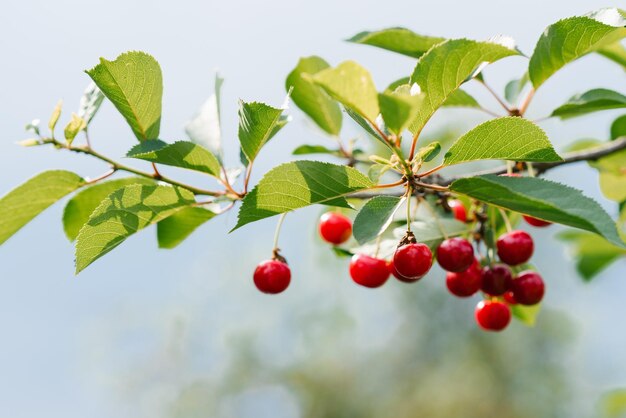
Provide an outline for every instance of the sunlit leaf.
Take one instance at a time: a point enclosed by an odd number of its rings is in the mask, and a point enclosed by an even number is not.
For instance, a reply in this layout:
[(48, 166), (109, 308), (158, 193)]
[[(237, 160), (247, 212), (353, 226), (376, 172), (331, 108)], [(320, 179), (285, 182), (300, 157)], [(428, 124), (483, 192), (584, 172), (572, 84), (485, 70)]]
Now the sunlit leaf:
[(379, 113), (378, 94), (376, 88), (369, 72), (354, 61), (346, 61), (333, 68), (329, 68), (321, 71), (312, 76), (312, 80), (318, 85), (322, 87), (329, 95), (346, 107), (352, 109), (364, 117), (371, 121), (375, 120)]
[(311, 80), (310, 76), (318, 73), (330, 67), (328, 63), (321, 58), (316, 56), (305, 57), (300, 59), (297, 66), (287, 77), (285, 86), (287, 90), (293, 88), (291, 96), (294, 103), (304, 112), (323, 130), (332, 135), (339, 135), (342, 124), (342, 114), (339, 106), (321, 87), (317, 85)]
[(69, 171), (55, 170), (41, 173), (11, 191), (0, 199), (0, 244), (4, 243), (10, 237), (44, 210), (65, 196), (83, 186), (86, 182), (79, 176)]
[(151, 141), (145, 141), (137, 145), (130, 150), (127, 155), (128, 157), (150, 161), (156, 163), (193, 170), (206, 173), (219, 178), (221, 173), (221, 167), (217, 158), (210, 151), (198, 144), (192, 142), (180, 141), (170, 144), (157, 140)]
[(420, 58), (411, 76), (410, 84), (417, 83), (426, 96), (416, 119), (411, 126), (411, 132), (420, 131), (437, 109), (442, 106), (458, 87), (470, 77), (475, 74), (477, 69), (485, 63), (491, 63), (508, 56), (519, 55), (518, 50), (497, 43), (489, 42), (480, 42), (464, 39), (449, 40), (435, 46)]
[(81, 229), (76, 241), (76, 274), (81, 271), (92, 263), (118, 246), (131, 235), (170, 216), (183, 208), (195, 203), (194, 195), (190, 191), (177, 187), (154, 185), (136, 185), (127, 186), (114, 192), (102, 201), (91, 215), (88, 221)]
[(549, 26), (544, 32), (538, 41), (529, 63), (529, 74), (532, 84), (536, 89), (557, 71), (567, 64), (587, 54), (626, 37), (626, 23), (617, 9), (604, 9), (586, 16), (573, 17), (561, 20)]
[(253, 190), (246, 195), (240, 208), (238, 222), (234, 229), (239, 228), (243, 225), (313, 204), (332, 204), (337, 203), (345, 207), (345, 197), (351, 193), (368, 188), (373, 186), (373, 182), (358, 170), (345, 166), (313, 161), (297, 161), (279, 165), (268, 172), (260, 181)]
[(396, 27), (375, 31), (365, 31), (358, 34), (349, 39), (348, 42), (363, 44), (373, 46), (415, 58), (419, 58), (434, 45), (443, 42), (445, 38), (420, 35), (408, 29)]
[(529, 120), (517, 117), (505, 117), (490, 120), (479, 125), (461, 137), (453, 144), (444, 157), (444, 164), (448, 165), (477, 160), (496, 159), (522, 161), (561, 161), (560, 157), (554, 150), (544, 131)]
[(98, 207), (103, 200), (115, 191), (132, 184), (142, 184), (147, 185), (154, 184), (153, 180), (141, 177), (131, 177), (107, 181), (99, 182), (82, 190), (71, 198), (65, 206), (63, 217), (63, 225), (66, 235), (70, 241), (74, 241), (78, 235), (79, 231), (88, 220), (93, 211)]
[(101, 58), (100, 63), (90, 70), (86, 71), (102, 92), (114, 105), (126, 120), (139, 141), (158, 138), (160, 129), (162, 90), (162, 76), (159, 64), (153, 57), (143, 52), (133, 51), (119, 55), (113, 62)]

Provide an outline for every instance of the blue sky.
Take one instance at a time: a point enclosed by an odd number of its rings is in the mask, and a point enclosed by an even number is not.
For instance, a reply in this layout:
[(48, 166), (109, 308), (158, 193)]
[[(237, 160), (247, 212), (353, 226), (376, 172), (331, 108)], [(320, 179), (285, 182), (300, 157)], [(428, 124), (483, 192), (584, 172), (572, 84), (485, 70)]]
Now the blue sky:
[[(373, 297), (349, 284), (343, 263), (334, 259), (312, 238), (317, 207), (287, 218), (282, 242), (298, 279), (285, 297), (267, 300), (251, 288), (251, 272), (258, 261), (269, 256), (274, 221), (260, 222), (227, 236), (235, 220), (235, 213), (214, 220), (174, 251), (157, 251), (153, 230), (144, 231), (75, 278), (73, 274), (73, 247), (64, 237), (60, 221), (63, 206), (57, 204), (0, 247), (0, 376), (0, 416), (31, 417), (154, 417), (160, 402), (194, 371), (176, 364), (163, 385), (141, 384), (134, 399), (123, 396), (127, 374), (146, 359), (161, 360), (154, 347), (162, 345), (179, 319), (189, 324), (190, 338), (202, 341), (201, 352), (190, 350), (188, 355), (207, 358), (200, 368), (207, 373), (218, 373), (224, 348), (220, 341), (232, 330), (277, 322), (276, 334), (290, 333), (280, 320), (319, 288), (338, 294), (358, 310)], [(319, 54), (332, 63), (353, 58), (370, 69), (379, 87), (411, 72), (413, 60), (341, 41), (363, 30), (402, 25), (424, 34), (482, 39), (499, 34), (512, 35), (529, 55), (538, 36), (550, 22), (603, 7), (607, 3), (591, 0), (505, 2), (499, 1), (328, 1), (119, 1), (8, 1), (0, 15), (0, 49), (3, 58), (0, 73), (0, 194), (36, 173), (51, 168), (69, 168), (85, 176), (96, 176), (106, 169), (85, 158), (48, 149), (22, 149), (14, 143), (26, 137), (22, 127), (35, 117), (46, 121), (57, 99), (65, 99), (63, 121), (76, 106), (89, 77), (82, 71), (95, 65), (101, 55), (110, 59), (127, 50), (144, 50), (158, 58), (164, 73), (163, 139), (183, 139), (183, 125), (211, 92), (213, 73), (217, 68), (226, 79), (223, 91), (223, 132), (228, 163), (237, 164), (236, 114), (237, 98), (281, 104), (285, 95), (284, 78), (301, 56)], [(573, 367), (580, 387), (626, 386), (625, 338), (614, 330), (623, 328), (624, 261), (613, 267), (592, 284), (583, 285), (575, 275), (562, 247), (550, 239), (555, 229), (539, 230), (536, 262), (550, 284), (546, 304), (570, 314), (580, 335), (568, 356), (578, 360)], [(618, 88), (624, 81), (623, 71), (598, 57), (588, 57), (561, 72), (541, 88), (529, 116), (540, 117), (572, 95), (594, 87)], [(295, 108), (293, 121), (264, 151), (256, 167), (253, 181), (274, 165), (290, 158), (290, 151), (301, 143), (323, 143), (328, 140), (316, 133)], [(134, 143), (131, 131), (109, 103), (104, 105), (91, 128), (93, 144), (100, 150), (120, 158)], [(613, 111), (568, 122), (549, 121), (543, 125), (559, 149), (579, 138), (606, 138)], [(598, 193), (596, 175), (582, 165), (556, 171), (551, 177), (577, 186), (615, 213), (613, 206)], [(524, 60), (511, 58), (495, 65), (485, 73), (500, 90), (512, 75), (522, 75)], [(337, 276), (337, 283), (326, 280), (315, 286), (316, 271), (323, 262), (330, 264), (321, 271)], [(464, 119), (461, 129), (482, 120), (478, 114), (452, 113)], [(433, 128), (450, 122), (450, 114), (434, 119)], [(275, 352), (270, 340), (266, 350)]]

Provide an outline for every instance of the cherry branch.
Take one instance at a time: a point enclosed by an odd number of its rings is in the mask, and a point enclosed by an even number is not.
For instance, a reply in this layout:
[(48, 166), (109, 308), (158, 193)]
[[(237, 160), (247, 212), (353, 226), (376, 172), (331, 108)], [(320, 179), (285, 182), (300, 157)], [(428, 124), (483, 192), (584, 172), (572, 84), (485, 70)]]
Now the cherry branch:
[(44, 138), (42, 141), (43, 144), (51, 144), (58, 148), (67, 150), (72, 152), (89, 155), (109, 164), (112, 169), (99, 178), (90, 181), (93, 183), (107, 177), (117, 171), (125, 171), (139, 176), (158, 180), (176, 186), (184, 188), (197, 195), (216, 196), (229, 196), (226, 192), (201, 189), (187, 184), (182, 183), (170, 178), (163, 176), (157, 171), (151, 173), (139, 170), (129, 166), (124, 165), (113, 160), (87, 146), (76, 147), (60, 142), (53, 138)]
[[(565, 153), (561, 161), (538, 163), (532, 163), (537, 176), (557, 167), (587, 161), (594, 161), (626, 149), (626, 137), (621, 137), (610, 142), (587, 150)], [(426, 182), (418, 184), (427, 190), (429, 189), (435, 192), (445, 191), (447, 186), (457, 179), (490, 174), (498, 175), (507, 173), (507, 167), (505, 165), (495, 168), (454, 176), (444, 178), (439, 175), (431, 175), (420, 178)], [(380, 195), (380, 192), (363, 192), (350, 195), (349, 198), (360, 199), (368, 199)], [(383, 194), (395, 196), (402, 196), (405, 191), (386, 192)], [(526, 167), (520, 167), (516, 165), (513, 169), (513, 172), (525, 171)]]

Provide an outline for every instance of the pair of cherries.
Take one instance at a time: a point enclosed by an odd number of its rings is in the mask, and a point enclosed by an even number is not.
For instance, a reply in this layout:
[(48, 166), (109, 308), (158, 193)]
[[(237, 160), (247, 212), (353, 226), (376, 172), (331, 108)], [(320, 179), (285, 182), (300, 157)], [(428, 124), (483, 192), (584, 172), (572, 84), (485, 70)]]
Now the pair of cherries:
[[(269, 294), (277, 294), (283, 292), (289, 286), (291, 279), (291, 272), (286, 262), (276, 255), (273, 259), (264, 261), (259, 264), (254, 272), (253, 279), (256, 286), (261, 292)], [(338, 213), (329, 212), (322, 215), (319, 225), (319, 233), (324, 240), (337, 246), (350, 238), (352, 231), (352, 221), (347, 217)]]

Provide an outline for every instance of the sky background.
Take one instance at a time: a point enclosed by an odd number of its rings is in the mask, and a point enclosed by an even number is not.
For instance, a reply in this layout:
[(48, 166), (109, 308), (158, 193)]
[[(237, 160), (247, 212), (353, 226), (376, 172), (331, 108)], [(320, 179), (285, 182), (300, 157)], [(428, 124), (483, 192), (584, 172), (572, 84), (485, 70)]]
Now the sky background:
[[(228, 354), (228, 340), (240, 330), (258, 332), (269, 364), (285, 363), (303, 353), (288, 317), (298, 306), (326, 304), (328, 298), (346, 303), (352, 313), (370, 318), (355, 337), (365, 348), (382, 344), (398, 313), (390, 293), (399, 291), (395, 283), (375, 292), (355, 287), (348, 279), (346, 261), (336, 259), (314, 237), (315, 220), (321, 209), (312, 207), (287, 217), (281, 243), (293, 269), (294, 281), (287, 294), (272, 299), (258, 293), (250, 283), (255, 264), (269, 256), (275, 220), (261, 221), (227, 236), (235, 221), (235, 212), (211, 221), (174, 251), (157, 251), (154, 228), (142, 232), (77, 276), (73, 276), (73, 246), (65, 238), (61, 225), (62, 203), (49, 209), (0, 247), (0, 417), (157, 417), (182, 384), (198, 374), (219, 375)], [(161, 138), (171, 141), (184, 138), (183, 126), (211, 92), (215, 69), (226, 79), (222, 92), (222, 120), (227, 164), (237, 164), (237, 99), (256, 100), (279, 106), (285, 97), (284, 80), (300, 56), (320, 55), (333, 64), (353, 58), (370, 69), (379, 88), (411, 72), (414, 60), (369, 47), (345, 43), (345, 39), (361, 31), (400, 25), (427, 35), (484, 39), (501, 33), (512, 36), (528, 55), (545, 27), (556, 20), (607, 6), (605, 2), (589, 0), (505, 2), (499, 1), (329, 1), (129, 1), (6, 1), (0, 14), (0, 133), (0, 190), (2, 194), (40, 171), (63, 167), (94, 178), (107, 168), (84, 157), (58, 152), (46, 147), (23, 149), (14, 143), (29, 136), (22, 127), (36, 117), (46, 122), (57, 100), (64, 99), (63, 127), (89, 81), (83, 70), (93, 67), (101, 56), (111, 59), (128, 49), (150, 52), (161, 64), (164, 80)], [(591, 284), (581, 284), (563, 247), (551, 239), (558, 227), (534, 231), (537, 245), (535, 262), (549, 284), (545, 305), (568, 316), (577, 336), (562, 355), (571, 360), (572, 382), (580, 392), (578, 413), (585, 417), (601, 391), (626, 385), (626, 336), (621, 332), (626, 314), (624, 260), (611, 267)], [(624, 72), (614, 64), (597, 57), (588, 57), (560, 72), (541, 88), (528, 114), (540, 118), (574, 94), (599, 86), (623, 91)], [(264, 149), (256, 165), (253, 182), (273, 166), (289, 159), (291, 150), (302, 143), (329, 144), (328, 139), (316, 132), (295, 107), (293, 121)], [(89, 129), (95, 148), (119, 159), (135, 143), (130, 129), (109, 103), (105, 103)], [(608, 126), (619, 113), (607, 112), (567, 122), (549, 121), (542, 124), (559, 150), (578, 138), (608, 138)], [(581, 164), (550, 173), (551, 178), (572, 184), (601, 202), (613, 216), (617, 209), (599, 194), (596, 174)], [(523, 74), (525, 60), (513, 57), (489, 67), (484, 75), (500, 92), (508, 80)], [(456, 111), (437, 116), (429, 128), (452, 127), (460, 132), (485, 119), (472, 111)], [(276, 416), (297, 416), (297, 409), (289, 395), (275, 390), (266, 398), (280, 406)], [(220, 416), (253, 416), (234, 401), (226, 404)], [(468, 88), (495, 110), (495, 102), (475, 87)]]

